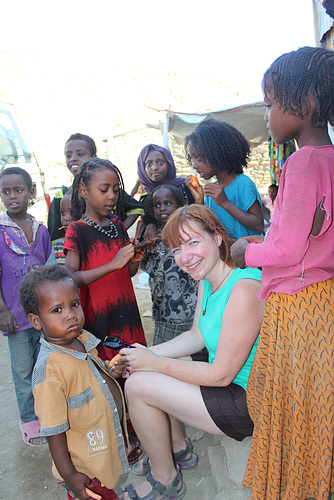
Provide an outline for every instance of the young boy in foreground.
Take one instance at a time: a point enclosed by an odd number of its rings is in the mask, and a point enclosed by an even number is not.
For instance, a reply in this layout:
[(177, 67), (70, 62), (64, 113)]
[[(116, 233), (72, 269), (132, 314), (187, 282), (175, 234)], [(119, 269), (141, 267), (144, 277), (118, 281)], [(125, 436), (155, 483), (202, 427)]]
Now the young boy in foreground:
[(96, 497), (88, 495), (86, 488), (103, 495), (102, 499), (118, 499), (117, 495), (112, 490), (121, 475), (129, 470), (124, 441), (126, 434), (124, 401), (119, 385), (110, 374), (117, 371), (117, 367), (110, 369), (97, 355), (96, 345), (101, 342), (88, 332), (82, 329), (84, 322), (84, 316), (80, 303), (76, 283), (62, 266), (55, 265), (37, 268), (25, 277), (20, 287), (20, 299), (25, 312), (34, 328), (42, 331), (41, 348), (34, 370), (32, 382), (36, 413), (40, 421), (41, 435), (47, 438), (53, 461), (53, 474), (67, 489), (69, 499), (74, 498), (85, 500)]

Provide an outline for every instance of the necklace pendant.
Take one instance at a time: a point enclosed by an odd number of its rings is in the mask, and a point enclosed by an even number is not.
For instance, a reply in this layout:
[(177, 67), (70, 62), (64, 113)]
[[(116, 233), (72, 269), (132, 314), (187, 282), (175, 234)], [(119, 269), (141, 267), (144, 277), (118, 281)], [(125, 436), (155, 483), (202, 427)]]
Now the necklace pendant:
[(204, 309), (202, 313), (202, 315), (203, 317), (206, 313), (206, 309)]

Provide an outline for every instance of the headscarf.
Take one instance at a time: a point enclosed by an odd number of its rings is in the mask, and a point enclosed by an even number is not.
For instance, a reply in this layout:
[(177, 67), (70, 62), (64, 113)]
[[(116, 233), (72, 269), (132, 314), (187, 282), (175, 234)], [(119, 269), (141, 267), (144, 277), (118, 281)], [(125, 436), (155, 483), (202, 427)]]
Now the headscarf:
[[(143, 185), (147, 193), (151, 193), (155, 187), (163, 184), (172, 185), (176, 187), (180, 187), (184, 182), (186, 178), (180, 177), (176, 178), (176, 168), (171, 154), (168, 149), (154, 144), (149, 144), (142, 149), (138, 158), (138, 176), (139, 180)], [(167, 177), (164, 181), (158, 182), (153, 182), (148, 176), (145, 170), (145, 162), (149, 153), (152, 149), (153, 150), (163, 153), (168, 165), (168, 170)]]

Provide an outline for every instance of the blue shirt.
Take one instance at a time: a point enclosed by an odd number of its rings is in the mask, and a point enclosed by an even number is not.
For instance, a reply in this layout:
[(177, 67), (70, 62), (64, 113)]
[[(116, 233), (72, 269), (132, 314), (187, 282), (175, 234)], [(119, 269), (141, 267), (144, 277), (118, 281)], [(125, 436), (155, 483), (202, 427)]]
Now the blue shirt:
[[(243, 211), (247, 212), (257, 199), (261, 207), (261, 198), (254, 182), (247, 176), (243, 174), (240, 174), (224, 189), (227, 199)], [(237, 239), (244, 236), (248, 236), (258, 234), (242, 225), (223, 208), (216, 203), (212, 197), (205, 196), (204, 205), (211, 209), (217, 216), (225, 228), (232, 238)]]

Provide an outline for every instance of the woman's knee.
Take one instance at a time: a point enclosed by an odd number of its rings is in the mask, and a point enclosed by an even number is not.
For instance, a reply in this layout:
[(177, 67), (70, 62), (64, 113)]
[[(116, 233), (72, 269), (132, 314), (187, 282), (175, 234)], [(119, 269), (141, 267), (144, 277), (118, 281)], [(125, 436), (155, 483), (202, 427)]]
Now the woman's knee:
[(125, 394), (127, 399), (138, 398), (143, 396), (148, 391), (152, 391), (152, 373), (142, 372), (136, 372), (131, 375), (126, 381), (124, 391), (125, 389)]

